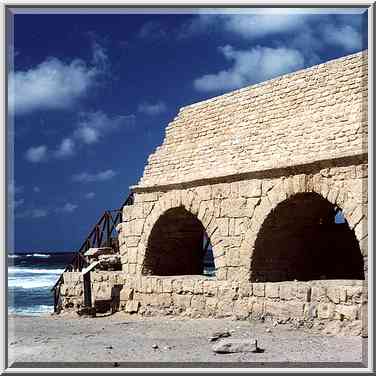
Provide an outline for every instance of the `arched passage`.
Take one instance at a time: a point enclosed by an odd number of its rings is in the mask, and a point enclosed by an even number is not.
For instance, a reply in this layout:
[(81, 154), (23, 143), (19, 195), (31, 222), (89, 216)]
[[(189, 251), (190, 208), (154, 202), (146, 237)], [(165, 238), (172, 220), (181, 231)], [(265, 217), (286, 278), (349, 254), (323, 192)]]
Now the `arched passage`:
[(182, 207), (171, 208), (161, 215), (154, 225), (150, 234), (147, 244), (142, 271), (143, 274), (156, 275), (193, 275), (204, 274), (205, 267), (214, 267), (213, 257), (211, 251), (210, 239), (207, 236), (204, 227), (197, 217)]
[(251, 265), (251, 281), (275, 281), (329, 279), (364, 279), (364, 270), (363, 259), (357, 239), (345, 220), (341, 223), (336, 223), (335, 218), (339, 210), (335, 206), (318, 194), (310, 192), (311, 193), (298, 193), (277, 205), (265, 219), (255, 241)]

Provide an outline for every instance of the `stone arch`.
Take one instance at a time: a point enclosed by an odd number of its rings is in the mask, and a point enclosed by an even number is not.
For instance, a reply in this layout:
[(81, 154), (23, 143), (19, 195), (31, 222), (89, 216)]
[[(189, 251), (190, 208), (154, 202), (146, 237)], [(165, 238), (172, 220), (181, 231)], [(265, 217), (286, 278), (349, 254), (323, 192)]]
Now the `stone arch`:
[(327, 179), (319, 175), (314, 176), (302, 174), (278, 179), (275, 183), (267, 184), (268, 188), (261, 199), (259, 204), (255, 209), (248, 228), (244, 236), (241, 246), (241, 253), (248, 256), (248, 267), (251, 272), (251, 265), (254, 254), (256, 240), (259, 233), (265, 220), (271, 211), (284, 201), (289, 199), (296, 194), (309, 193), (316, 193), (333, 205), (340, 209), (350, 228), (354, 233), (364, 260), (364, 271), (367, 275), (367, 257), (368, 253), (367, 248), (367, 241), (368, 237), (367, 226), (367, 219), (361, 199), (349, 189), (342, 187), (330, 186)]
[(139, 257), (138, 261), (141, 272), (146, 261), (148, 244), (150, 239), (153, 234), (153, 230), (161, 218), (175, 211), (181, 215), (185, 212), (188, 213), (186, 217), (191, 219), (191, 225), (194, 226), (194, 218), (200, 224), (210, 240), (211, 244), (216, 272), (220, 268), (217, 264), (218, 257), (221, 256), (217, 251), (217, 245), (220, 241), (217, 229), (216, 219), (214, 213), (214, 207), (211, 201), (202, 201), (195, 191), (193, 190), (176, 190), (167, 192), (163, 194), (153, 208), (150, 214), (146, 219), (139, 247), (138, 253)]

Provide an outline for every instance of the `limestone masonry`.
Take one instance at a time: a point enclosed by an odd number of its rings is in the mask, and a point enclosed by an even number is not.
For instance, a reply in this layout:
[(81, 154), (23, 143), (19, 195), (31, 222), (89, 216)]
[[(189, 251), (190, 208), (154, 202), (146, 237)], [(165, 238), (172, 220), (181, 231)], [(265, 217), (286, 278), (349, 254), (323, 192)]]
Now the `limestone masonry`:
[[(187, 315), (191, 317), (220, 317), (293, 319), (308, 323), (329, 323), (333, 320), (349, 325), (357, 332), (366, 331), (368, 258), (367, 191), (368, 178), (367, 125), (367, 51), (351, 55), (182, 108), (175, 119), (167, 127), (164, 141), (149, 158), (140, 182), (133, 188), (134, 204), (123, 208), (123, 222), (117, 226), (122, 270), (110, 272), (91, 272), (93, 300), (100, 295), (117, 302), (115, 308), (138, 314)], [(63, 309), (76, 308), (83, 303), (82, 273), (65, 273), (62, 289)], [(206, 269), (207, 248), (213, 255), (211, 274)]]

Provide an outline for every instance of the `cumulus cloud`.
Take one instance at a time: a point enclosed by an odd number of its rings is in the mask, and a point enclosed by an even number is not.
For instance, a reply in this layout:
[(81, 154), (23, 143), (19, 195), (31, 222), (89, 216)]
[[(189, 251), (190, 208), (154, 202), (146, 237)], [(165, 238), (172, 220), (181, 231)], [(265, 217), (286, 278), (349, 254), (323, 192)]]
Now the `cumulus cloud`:
[(253, 10), (253, 14), (200, 14), (187, 23), (183, 25), (180, 35), (186, 37), (204, 32), (209, 33), (220, 31), (234, 33), (246, 39), (251, 40), (281, 33), (290, 33), (302, 26), (307, 19), (308, 15), (302, 12), (298, 12), (291, 9), (281, 9), (272, 8), (268, 9)]
[(78, 205), (68, 202), (63, 205), (63, 206), (56, 209), (57, 212), (64, 213), (71, 213), (75, 211), (78, 207)]
[(54, 157), (58, 159), (67, 159), (77, 154), (77, 150), (83, 145), (90, 145), (98, 142), (106, 135), (117, 130), (126, 128), (133, 125), (135, 121), (135, 115), (121, 115), (109, 116), (100, 110), (95, 112), (83, 112), (79, 114), (79, 118), (75, 126), (75, 130), (67, 137), (63, 138), (61, 142), (53, 153)]
[(118, 173), (111, 169), (107, 169), (109, 170), (101, 171), (103, 172), (93, 173), (83, 172), (72, 176), (72, 180), (76, 182), (82, 182), (84, 183), (102, 181), (106, 181), (111, 179), (117, 175), (117, 174)]
[(47, 146), (43, 145), (39, 145), (41, 146), (31, 147), (26, 151), (25, 156), (26, 160), (33, 163), (38, 163), (46, 160), (47, 158)]
[(346, 52), (351, 52), (359, 50), (362, 46), (362, 34), (353, 27), (349, 25), (342, 25), (338, 26), (330, 24), (328, 25), (324, 25), (323, 30), (323, 37), (326, 42), (331, 45), (336, 46), (342, 47)]
[[(364, 18), (359, 10), (350, 9), (346, 11), (332, 10), (321, 12), (313, 10), (267, 8), (269, 9), (255, 9), (246, 14), (225, 13), (219, 14), (198, 14), (180, 28), (179, 36), (188, 37), (215, 34), (223, 39), (228, 38), (231, 42), (231, 46), (219, 47), (219, 52), (224, 56), (228, 66), (216, 72), (211, 72), (194, 80), (194, 87), (201, 91), (209, 91), (230, 90), (269, 79), (276, 76), (323, 62), (323, 56), (327, 55), (328, 49), (335, 48), (337, 55), (359, 51), (365, 48), (363, 44), (366, 40)], [(241, 43), (243, 47), (234, 47), (234, 37)], [(250, 43), (249, 48), (244, 48), (244, 42)], [(230, 61), (233, 64), (228, 67)]]
[(75, 145), (74, 141), (70, 138), (67, 138), (63, 139), (60, 145), (56, 151), (55, 152), (55, 156), (58, 158), (62, 159), (67, 158), (74, 155), (75, 153)]
[(95, 197), (95, 193), (93, 192), (89, 192), (85, 194), (85, 198), (88, 199), (93, 199)]
[(224, 56), (226, 60), (233, 64), (228, 69), (220, 71), (214, 74), (208, 74), (198, 78), (194, 82), (194, 86), (197, 90), (206, 92), (210, 91), (227, 90), (235, 89), (244, 86), (273, 78), (274, 77), (300, 69), (304, 66), (304, 56), (298, 51), (293, 49), (283, 48), (255, 47), (248, 50), (235, 50), (230, 44), (219, 48), (219, 52)]
[(86, 144), (90, 144), (98, 142), (104, 135), (124, 127), (130, 126), (134, 123), (135, 117), (134, 115), (118, 115), (110, 117), (105, 113), (101, 111), (97, 111), (95, 112), (84, 112), (80, 114), (80, 118), (76, 126), (76, 130), (74, 132), (72, 137)]
[(150, 103), (146, 102), (142, 103), (138, 106), (138, 111), (145, 114), (150, 115), (158, 115), (166, 111), (167, 109), (167, 107), (164, 102), (160, 101), (156, 103)]
[(94, 44), (93, 49), (93, 63), (89, 64), (80, 59), (74, 59), (69, 62), (65, 62), (55, 57), (50, 57), (36, 66), (29, 69), (16, 71), (9, 74), (9, 85), (8, 90), (9, 110), (11, 113), (26, 114), (36, 110), (61, 109), (69, 108), (80, 98), (87, 94), (103, 71), (107, 65), (107, 57), (104, 49), (98, 44)]

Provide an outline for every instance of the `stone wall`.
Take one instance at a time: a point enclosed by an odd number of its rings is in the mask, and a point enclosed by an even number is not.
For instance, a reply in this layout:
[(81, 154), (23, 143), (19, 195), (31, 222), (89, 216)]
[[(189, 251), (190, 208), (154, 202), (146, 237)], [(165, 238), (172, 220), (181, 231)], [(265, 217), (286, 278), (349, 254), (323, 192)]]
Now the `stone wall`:
[(247, 172), (264, 170), (309, 163), (322, 160), (360, 154), (367, 151), (367, 50), (264, 82), (181, 108), (177, 116), (167, 127), (164, 141), (149, 158), (139, 185), (144, 187), (191, 181)]
[[(251, 283), (244, 281), (219, 281), (214, 278), (198, 276), (153, 277), (149, 276), (130, 277), (120, 272), (92, 272), (91, 277), (92, 281), (93, 301), (104, 299), (103, 292), (107, 289), (108, 298), (112, 287), (121, 285), (119, 292), (119, 309), (131, 314), (146, 315), (177, 315), (194, 318), (205, 317), (221, 318), (228, 317), (239, 319), (259, 319), (288, 320), (297, 321), (308, 326), (315, 325), (326, 325), (332, 321), (337, 321), (352, 325), (351, 334), (360, 334), (361, 329), (366, 330), (364, 317), (367, 304), (367, 294), (364, 281), (350, 280), (317, 281), (301, 282), (296, 281), (288, 282)], [(77, 278), (79, 273), (64, 273), (64, 304), (72, 302), (71, 297), (75, 297), (77, 306), (68, 305), (67, 309), (79, 307), (83, 302), (76, 297), (82, 291), (82, 279)], [(74, 286), (73, 281), (81, 281), (81, 284)]]
[[(123, 222), (118, 226), (121, 258), (124, 272), (130, 275), (141, 274), (148, 249), (154, 247), (150, 242), (150, 235), (159, 218), (170, 209), (180, 207), (197, 217), (202, 224), (211, 241), (213, 252), (217, 280), (250, 280), (252, 261), (261, 229), (267, 217), (283, 203), (299, 194), (308, 194), (315, 193), (333, 207), (341, 208), (351, 231), (363, 258), (365, 275), (367, 273), (368, 243), (367, 202), (367, 156), (330, 161), (324, 164), (319, 163), (292, 169), (274, 170), (268, 173), (231, 177), (210, 185), (200, 186), (191, 185), (181, 189), (148, 191), (136, 191), (134, 204), (123, 209)], [(298, 220), (299, 212), (291, 210), (291, 216)], [(305, 210), (303, 205), (299, 210)], [(336, 257), (340, 257), (337, 251)]]

